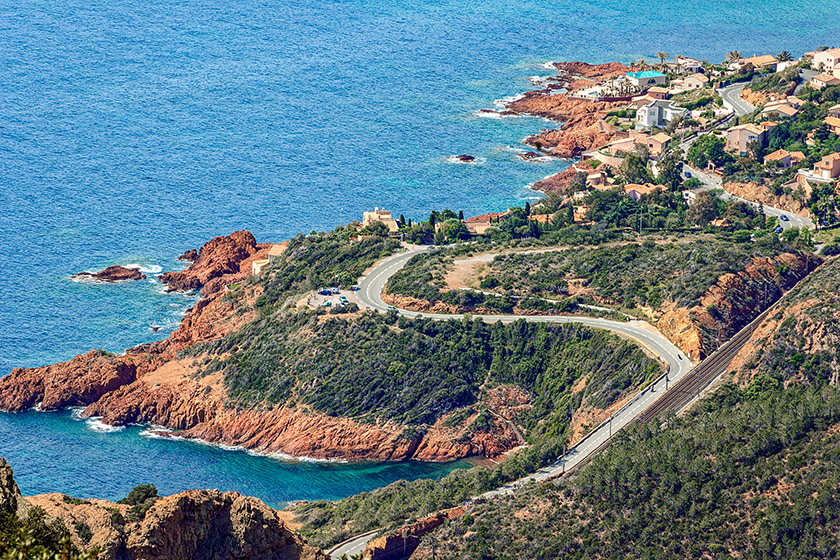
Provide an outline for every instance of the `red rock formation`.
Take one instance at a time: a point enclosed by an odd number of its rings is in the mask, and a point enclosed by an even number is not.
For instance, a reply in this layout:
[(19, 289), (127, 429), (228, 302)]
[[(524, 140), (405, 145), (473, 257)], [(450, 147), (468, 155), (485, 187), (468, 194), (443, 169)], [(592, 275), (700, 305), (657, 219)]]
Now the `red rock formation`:
[(401, 528), (396, 532), (378, 537), (369, 542), (363, 554), (364, 560), (400, 560), (410, 556), (418, 546), (421, 537), (431, 532), (448, 520), (460, 518), (466, 513), (466, 507), (459, 506), (438, 512)]
[[(74, 544), (81, 549), (101, 548), (101, 560), (168, 560), (172, 559), (217, 560), (285, 559), (292, 560), (326, 560), (327, 556), (290, 530), (284, 523), (278, 513), (256, 498), (246, 497), (234, 492), (220, 492), (216, 490), (194, 490), (161, 498), (149, 509), (142, 521), (122, 524), (114, 512), (125, 518), (129, 512), (129, 506), (101, 500), (74, 500), (70, 504), (62, 494), (46, 494), (26, 498), (28, 503), (42, 508), (50, 517), (60, 519), (69, 530)], [(79, 527), (88, 527), (92, 536), (84, 540), (79, 534)]]
[(73, 275), (72, 278), (86, 279), (90, 279), (101, 282), (107, 282), (111, 283), (132, 280), (139, 280), (147, 278), (138, 268), (129, 268), (114, 265), (116, 266), (110, 266), (99, 272), (94, 273), (84, 272)]
[(263, 452), (324, 459), (367, 460), (407, 460), (444, 461), (475, 455), (495, 457), (522, 443), (515, 431), (501, 419), (496, 421), (490, 431), (472, 434), (467, 438), (462, 437), (471, 419), (456, 427), (446, 427), (444, 417), (427, 430), (406, 437), (406, 427), (395, 423), (364, 424), (348, 418), (334, 417), (307, 410), (299, 410), (281, 407), (253, 410), (239, 410), (226, 406), (226, 397), (220, 374), (195, 380), (190, 358), (170, 363), (133, 383), (104, 396), (85, 410), (83, 415), (100, 417), (106, 424), (150, 423), (178, 430), (178, 436), (238, 446)]
[(191, 249), (186, 251), (178, 257), (178, 260), (182, 260), (192, 262), (196, 261), (198, 257), (198, 251), (195, 249)]
[(10, 375), (0, 378), (0, 409), (8, 411), (19, 411), (28, 409), (40, 403), (43, 410), (52, 410), (72, 406), (82, 406), (90, 404), (106, 394), (134, 381), (137, 375), (138, 368), (149, 367), (148, 360), (118, 357), (97, 351), (91, 351), (66, 362), (44, 367), (27, 369), (17, 368), (13, 369)]
[(553, 192), (558, 192), (562, 193), (566, 192), (571, 184), (572, 180), (580, 171), (573, 165), (572, 165), (562, 172), (538, 181), (531, 186), (532, 189), (546, 193)]
[(797, 255), (786, 253), (772, 258), (755, 258), (742, 272), (725, 274), (712, 286), (700, 300), (700, 304), (689, 309), (673, 307), (664, 313), (656, 324), (663, 334), (694, 359), (703, 358), (745, 326), (762, 311), (780, 298), (783, 292), (794, 286), (823, 261), (819, 257)]
[[(220, 290), (227, 284), (232, 283), (231, 279), (225, 277), (233, 275), (237, 276), (242, 273), (243, 265), (247, 263), (246, 271), (250, 272), (250, 262), (261, 249), (269, 249), (266, 245), (258, 246), (252, 233), (244, 230), (235, 232), (228, 236), (219, 236), (206, 243), (199, 251), (197, 257), (186, 270), (178, 272), (168, 272), (159, 277), (161, 281), (169, 286), (170, 290), (177, 291), (184, 291), (202, 289), (202, 295), (205, 296)], [(188, 251), (181, 257), (189, 255)], [(263, 254), (258, 258), (264, 258)], [(217, 279), (223, 280), (211, 282)]]

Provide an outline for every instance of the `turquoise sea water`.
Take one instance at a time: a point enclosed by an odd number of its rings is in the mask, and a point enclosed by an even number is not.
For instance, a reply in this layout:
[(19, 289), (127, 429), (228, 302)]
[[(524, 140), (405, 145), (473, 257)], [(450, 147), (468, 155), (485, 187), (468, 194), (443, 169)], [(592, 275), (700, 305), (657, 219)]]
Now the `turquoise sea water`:
[[(542, 64), (549, 60), (631, 61), (661, 50), (715, 60), (734, 48), (748, 54), (788, 50), (796, 54), (840, 39), (840, 21), (835, 2), (804, 0), (783, 2), (699, 0), (692, 2), (639, 1), (485, 2), (284, 1), (32, 0), (23, 3), (0, 0), (0, 341), (0, 376), (14, 367), (47, 364), (95, 347), (115, 351), (166, 336), (194, 300), (184, 295), (165, 295), (154, 280), (116, 286), (73, 283), (70, 274), (114, 264), (139, 263), (150, 273), (179, 267), (174, 257), (214, 236), (247, 227), (262, 241), (272, 241), (358, 219), (364, 209), (380, 206), (417, 218), (440, 206), (464, 210), (468, 215), (499, 209), (534, 196), (525, 186), (566, 166), (567, 162), (529, 163), (515, 157), (521, 138), (548, 125), (539, 119), (479, 119), (476, 111), (529, 88), (527, 77), (547, 74)], [(117, 433), (98, 433), (66, 414), (0, 415), (0, 454), (12, 461), (24, 492), (64, 491), (84, 496), (118, 497), (138, 482), (155, 481), (167, 492), (204, 486), (239, 490), (276, 503), (295, 498), (341, 497), (403, 477), (440, 476), (456, 465), (343, 465), (282, 462), (185, 442), (150, 440), (133, 427)], [(478, 156), (478, 164), (452, 164), (445, 158), (462, 152)]]

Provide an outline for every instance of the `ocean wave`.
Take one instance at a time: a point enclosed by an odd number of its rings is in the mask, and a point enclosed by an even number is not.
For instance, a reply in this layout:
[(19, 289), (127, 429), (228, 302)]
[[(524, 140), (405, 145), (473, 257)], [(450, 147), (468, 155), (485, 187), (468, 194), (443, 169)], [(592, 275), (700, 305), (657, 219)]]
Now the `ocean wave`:
[(129, 264), (122, 265), (126, 268), (130, 268), (137, 269), (141, 272), (145, 274), (158, 274), (162, 272), (162, 267), (158, 265), (144, 265), (137, 263), (129, 263)]
[(501, 108), (505, 108), (509, 104), (519, 100), (525, 97), (525, 93), (521, 93), (516, 95), (510, 96), (495, 100), (493, 102), (494, 105)]
[(100, 417), (92, 417), (86, 420), (86, 424), (88, 428), (94, 431), (105, 433), (111, 433), (123, 431), (125, 428), (125, 426), (114, 426), (101, 422)]
[(215, 448), (221, 449), (227, 451), (244, 452), (252, 456), (284, 461), (288, 461), (322, 463), (347, 463), (348, 461), (344, 459), (322, 459), (304, 456), (296, 456), (278, 452), (271, 452), (263, 450), (255, 450), (246, 448), (240, 445), (233, 445), (220, 442), (212, 442), (199, 438), (186, 437), (175, 434), (173, 430), (162, 426), (152, 425), (139, 432), (139, 435), (151, 439), (164, 439), (178, 441), (184, 441)]

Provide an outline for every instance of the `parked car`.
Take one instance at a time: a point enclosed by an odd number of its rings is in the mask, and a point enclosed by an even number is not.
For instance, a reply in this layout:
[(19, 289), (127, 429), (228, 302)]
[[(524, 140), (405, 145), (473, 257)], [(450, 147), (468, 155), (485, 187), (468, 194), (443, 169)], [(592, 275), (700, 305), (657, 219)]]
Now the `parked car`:
[(320, 295), (331, 295), (331, 291), (328, 289), (322, 289), (318, 291), (319, 296)]
[(332, 302), (330, 301), (326, 301), (322, 303), (322, 306), (326, 307), (330, 307), (332, 306)]
[(774, 229), (774, 233), (781, 233), (783, 230), (784, 229), (780, 226), (776, 226), (778, 227)]
[(789, 218), (785, 215), (780, 215), (779, 219), (786, 222), (789, 221)]
[(333, 287), (332, 289), (331, 287), (331, 293), (336, 295), (340, 293), (340, 290), (337, 288)]
[(353, 286), (349, 289), (352, 291), (358, 291), (360, 290), (359, 286)]

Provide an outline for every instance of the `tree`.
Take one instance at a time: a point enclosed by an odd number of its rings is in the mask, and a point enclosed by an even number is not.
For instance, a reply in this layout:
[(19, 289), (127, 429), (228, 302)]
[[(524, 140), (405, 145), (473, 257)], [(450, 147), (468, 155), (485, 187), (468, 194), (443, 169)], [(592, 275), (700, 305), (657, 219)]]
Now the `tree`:
[(729, 51), (727, 54), (727, 59), (731, 62), (736, 62), (742, 59), (742, 56), (740, 52), (736, 50), (732, 50), (734, 51)]
[(790, 52), (784, 50), (776, 56), (777, 61), (782, 62), (788, 62), (793, 60), (793, 57)]
[(706, 226), (713, 220), (718, 218), (719, 214), (717, 200), (715, 196), (708, 192), (701, 192), (696, 198), (694, 202), (688, 209), (686, 213), (686, 219), (691, 223), (702, 226)]
[(687, 154), (688, 160), (696, 167), (702, 169), (706, 167), (710, 161), (719, 166), (731, 159), (725, 151), (725, 141), (721, 138), (711, 134), (707, 134), (698, 138), (690, 148)]
[(360, 232), (363, 235), (369, 235), (383, 237), (387, 237), (389, 234), (389, 230), (388, 226), (384, 223), (380, 221), (376, 221), (369, 224), (363, 228)]
[(664, 62), (668, 57), (669, 56), (667, 52), (661, 51), (655, 52), (655, 56), (660, 59), (660, 65), (664, 66)]
[(400, 214), (399, 221), (400, 226), (402, 226), (406, 225), (406, 220), (404, 215), (402, 214)]
[(432, 211), (429, 216), (428, 223), (433, 227), (435, 226), (439, 218), (439, 213), (436, 211)]
[(660, 159), (657, 166), (659, 171), (657, 178), (657, 182), (667, 186), (672, 190), (677, 190), (682, 181), (683, 153), (680, 147), (667, 152)]
[(463, 210), (460, 210), (458, 213), (458, 219), (462, 221), (464, 220), (464, 214)]
[(627, 155), (619, 168), (619, 174), (629, 183), (638, 183), (642, 184), (652, 181), (652, 177), (647, 164), (647, 158), (632, 153)]
[(526, 215), (529, 216), (531, 215), (531, 207), (530, 202), (526, 201), (524, 210)]
[(440, 230), (443, 234), (444, 238), (446, 242), (456, 242), (460, 240), (468, 239), (470, 235), (465, 224), (462, 221), (455, 218), (451, 218), (442, 223), (441, 230)]

